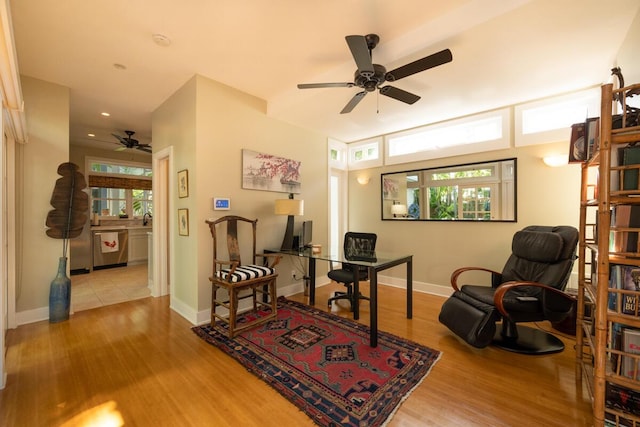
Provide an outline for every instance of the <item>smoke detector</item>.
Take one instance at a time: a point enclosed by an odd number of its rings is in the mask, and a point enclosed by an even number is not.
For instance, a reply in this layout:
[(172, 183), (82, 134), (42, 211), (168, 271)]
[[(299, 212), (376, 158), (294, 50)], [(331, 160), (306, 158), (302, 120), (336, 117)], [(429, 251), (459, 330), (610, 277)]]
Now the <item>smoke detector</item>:
[(162, 34), (158, 33), (152, 35), (152, 39), (154, 42), (156, 44), (163, 47), (167, 47), (172, 44), (171, 43), (171, 39), (168, 37)]

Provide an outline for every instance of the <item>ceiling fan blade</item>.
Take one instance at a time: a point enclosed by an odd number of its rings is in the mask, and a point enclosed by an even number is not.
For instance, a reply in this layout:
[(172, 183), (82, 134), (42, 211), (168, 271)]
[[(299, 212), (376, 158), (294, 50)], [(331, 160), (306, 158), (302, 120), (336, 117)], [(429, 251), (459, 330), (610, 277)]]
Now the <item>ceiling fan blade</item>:
[(351, 35), (345, 37), (360, 74), (364, 77), (370, 77), (375, 74), (371, 56), (365, 36)]
[(318, 83), (300, 84), (296, 85), (299, 89), (320, 88), (343, 87), (351, 87), (355, 86), (355, 84), (351, 82), (342, 82), (338, 83)]
[(121, 146), (123, 147), (119, 147), (115, 149), (113, 150), (115, 151), (123, 151), (127, 149), (127, 147), (125, 146)]
[(449, 48), (441, 51), (405, 65), (388, 72), (385, 75), (385, 80), (390, 81), (396, 81), (408, 76), (421, 72), (426, 70), (452, 61), (452, 54)]
[(395, 87), (391, 86), (385, 86), (380, 88), (380, 92), (381, 94), (392, 98), (408, 104), (412, 104), (417, 102), (421, 97), (411, 93)]
[(354, 96), (347, 104), (339, 114), (343, 114), (351, 112), (356, 105), (363, 99), (367, 92), (366, 91), (362, 91), (354, 95)]
[(119, 141), (121, 143), (124, 145), (126, 145), (128, 144), (127, 140), (119, 135), (112, 133), (112, 136), (116, 137)]

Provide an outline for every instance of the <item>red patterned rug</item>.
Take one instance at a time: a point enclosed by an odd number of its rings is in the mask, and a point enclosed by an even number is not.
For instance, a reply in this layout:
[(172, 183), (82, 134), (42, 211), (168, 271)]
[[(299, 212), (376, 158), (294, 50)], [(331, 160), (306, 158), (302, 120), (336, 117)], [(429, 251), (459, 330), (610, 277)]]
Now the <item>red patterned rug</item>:
[(441, 352), (379, 330), (378, 348), (369, 347), (369, 327), (299, 303), (279, 298), (277, 319), (241, 333), (232, 340), (207, 325), (192, 328), (197, 335), (233, 357), (255, 375), (264, 380), (321, 426), (382, 426), (391, 418), (398, 407), (423, 380), (440, 356)]

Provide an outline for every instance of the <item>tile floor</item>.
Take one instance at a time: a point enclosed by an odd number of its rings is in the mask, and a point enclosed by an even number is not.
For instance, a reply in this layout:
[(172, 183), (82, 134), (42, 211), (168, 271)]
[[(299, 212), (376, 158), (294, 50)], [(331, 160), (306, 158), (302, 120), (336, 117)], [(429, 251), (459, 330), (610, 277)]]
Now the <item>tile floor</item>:
[(147, 264), (113, 268), (93, 271), (89, 274), (71, 275), (71, 282), (72, 286), (71, 299), (72, 311), (80, 311), (150, 296), (148, 285)]

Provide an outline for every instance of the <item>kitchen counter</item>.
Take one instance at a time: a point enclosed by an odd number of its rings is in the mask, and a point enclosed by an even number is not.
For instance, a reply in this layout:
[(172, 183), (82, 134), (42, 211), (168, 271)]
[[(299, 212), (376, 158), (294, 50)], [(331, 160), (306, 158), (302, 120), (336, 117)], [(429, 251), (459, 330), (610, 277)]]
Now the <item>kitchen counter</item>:
[(143, 225), (136, 226), (114, 225), (103, 225), (99, 226), (91, 226), (91, 231), (95, 231), (116, 230), (123, 230), (121, 229), (133, 230), (146, 229), (150, 231), (152, 231), (152, 226), (148, 225), (149, 226), (141, 226)]

